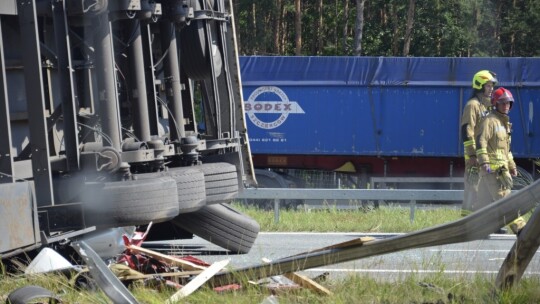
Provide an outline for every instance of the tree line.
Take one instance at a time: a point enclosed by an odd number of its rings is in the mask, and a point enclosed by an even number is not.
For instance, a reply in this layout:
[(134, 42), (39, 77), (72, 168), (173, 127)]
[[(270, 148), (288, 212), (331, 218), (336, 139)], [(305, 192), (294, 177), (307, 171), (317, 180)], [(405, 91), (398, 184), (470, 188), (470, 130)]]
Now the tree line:
[(443, 57), (531, 57), (540, 55), (540, 1), (534, 0), (392, 0), (380, 1), (358, 0), (234, 0), (234, 14), (241, 55), (328, 55)]

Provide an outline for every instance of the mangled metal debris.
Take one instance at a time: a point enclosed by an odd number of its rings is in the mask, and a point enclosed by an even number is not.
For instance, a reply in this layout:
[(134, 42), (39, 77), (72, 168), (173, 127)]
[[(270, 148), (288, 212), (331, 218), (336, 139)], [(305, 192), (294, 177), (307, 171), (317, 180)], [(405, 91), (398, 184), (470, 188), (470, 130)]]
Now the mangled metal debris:
[(109, 298), (115, 303), (138, 303), (137, 301), (129, 291), (115, 275), (110, 270), (97, 254), (83, 241), (79, 242), (74, 242), (72, 246), (84, 260), (87, 265), (91, 275), (98, 285)]

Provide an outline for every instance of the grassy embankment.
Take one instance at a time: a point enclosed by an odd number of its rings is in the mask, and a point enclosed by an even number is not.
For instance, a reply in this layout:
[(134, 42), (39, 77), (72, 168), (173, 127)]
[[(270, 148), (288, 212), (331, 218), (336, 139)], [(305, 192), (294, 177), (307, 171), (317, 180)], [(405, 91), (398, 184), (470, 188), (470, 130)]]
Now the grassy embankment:
[[(364, 275), (353, 275), (337, 280), (326, 281), (322, 284), (334, 293), (333, 297), (321, 296), (305, 289), (279, 293), (277, 299), (278, 303), (536, 303), (540, 302), (540, 279), (535, 277), (522, 280), (516, 287), (509, 291), (494, 293), (494, 276), (456, 277), (449, 277), (443, 273), (445, 265), (440, 265), (441, 272), (421, 277), (414, 273), (405, 275), (392, 282), (377, 281)], [(261, 226), (261, 231), (296, 231), (391, 232), (409, 232), (460, 219), (459, 210), (455, 208), (445, 208), (426, 210), (416, 210), (415, 219), (411, 224), (409, 208), (382, 208), (366, 212), (360, 211), (339, 211), (335, 209), (304, 211), (281, 211), (279, 223), (274, 223), (274, 213), (236, 205), (237, 207), (257, 220)], [(20, 286), (34, 284), (50, 289), (59, 294), (65, 303), (111, 303), (100, 291), (77, 290), (68, 284), (66, 279), (60, 275), (35, 276), (30, 278), (0, 271), (0, 302), (6, 301), (2, 296)], [(245, 284), (242, 290), (231, 293), (218, 294), (204, 287), (187, 298), (185, 303), (260, 303), (270, 294), (267, 290)], [(158, 290), (154, 288), (144, 288), (140, 283), (130, 286), (134, 296), (142, 303), (164, 303), (175, 291), (171, 289)]]
[(265, 212), (252, 207), (246, 207), (236, 204), (235, 208), (247, 214), (256, 220), (261, 225), (261, 231), (290, 232), (308, 231), (316, 232), (410, 232), (460, 219), (460, 208), (442, 208), (416, 209), (414, 213), (414, 219), (411, 223), (411, 212), (409, 207), (383, 206), (377, 209), (358, 209), (340, 210), (334, 207), (322, 209), (305, 209), (297, 211), (280, 210), (279, 220), (276, 224), (273, 211)]
[[(335, 294), (331, 296), (322, 296), (306, 289), (301, 289), (279, 292), (275, 303), (337, 303), (341, 304), (358, 303), (382, 303), (386, 304), (395, 303), (488, 303), (511, 304), (540, 303), (540, 282), (538, 278), (522, 280), (519, 285), (509, 291), (501, 292), (494, 292), (493, 279), (478, 276), (471, 279), (449, 278), (442, 273), (435, 273), (421, 278), (414, 274), (405, 275), (396, 282), (380, 282), (362, 275), (356, 276), (351, 276), (338, 280), (334, 280), (321, 283)], [(6, 294), (19, 286), (33, 284), (48, 288), (57, 293), (64, 303), (98, 304), (112, 302), (101, 292), (79, 291), (68, 285), (63, 277), (54, 275), (48, 275), (27, 279), (11, 277), (1, 277), (0, 282), (0, 302), (4, 303)], [(247, 285), (240, 291), (219, 294), (207, 288), (203, 287), (179, 303), (205, 304), (209, 303), (252, 304), (261, 303), (271, 294), (267, 290)], [(160, 290), (133, 286), (130, 288), (135, 298), (141, 303), (163, 304), (176, 290), (164, 289)]]

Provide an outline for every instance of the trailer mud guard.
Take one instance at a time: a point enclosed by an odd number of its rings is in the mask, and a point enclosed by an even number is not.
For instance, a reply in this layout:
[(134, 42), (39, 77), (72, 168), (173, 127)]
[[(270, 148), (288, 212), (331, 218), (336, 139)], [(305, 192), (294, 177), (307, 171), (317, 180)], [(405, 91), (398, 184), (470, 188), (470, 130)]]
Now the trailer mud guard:
[(30, 285), (32, 286), (27, 286), (21, 287), (15, 290), (8, 295), (6, 303), (14, 304), (18, 304), (35, 303), (29, 301), (36, 300), (46, 298), (53, 301), (48, 302), (51, 303), (61, 303), (61, 300), (50, 291), (42, 287), (36, 286)]
[(10, 251), (16, 251), (22, 248), (28, 249), (28, 247), (37, 247), (41, 241), (39, 231), (38, 216), (36, 202), (34, 194), (33, 183), (29, 182), (12, 183), (0, 184), (0, 213), (2, 216), (0, 223), (0, 234), (6, 237), (0, 238), (0, 256), (7, 257)]

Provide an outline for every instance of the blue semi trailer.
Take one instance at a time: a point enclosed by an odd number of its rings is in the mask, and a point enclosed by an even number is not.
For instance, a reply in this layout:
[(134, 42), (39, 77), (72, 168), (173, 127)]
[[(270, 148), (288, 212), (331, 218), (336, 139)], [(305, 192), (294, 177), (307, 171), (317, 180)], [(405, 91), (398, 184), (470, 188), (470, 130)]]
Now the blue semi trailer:
[(248, 56), (240, 58), (247, 126), (254, 163), (257, 168), (273, 170), (259, 170), (258, 179), (268, 186), (297, 187), (293, 182), (274, 184), (281, 174), (301, 170), (319, 170), (349, 172), (351, 176), (356, 176), (355, 187), (364, 188), (370, 177), (463, 177), (463, 147), (459, 129), (461, 113), (472, 92), (471, 85), (472, 77), (478, 70), (487, 69), (498, 74), (499, 85), (511, 90), (516, 100), (510, 114), (513, 125), (512, 150), (519, 166), (534, 175), (534, 160), (540, 158), (540, 123), (533, 113), (540, 113), (540, 58), (432, 58), (376, 57), (281, 57)]

